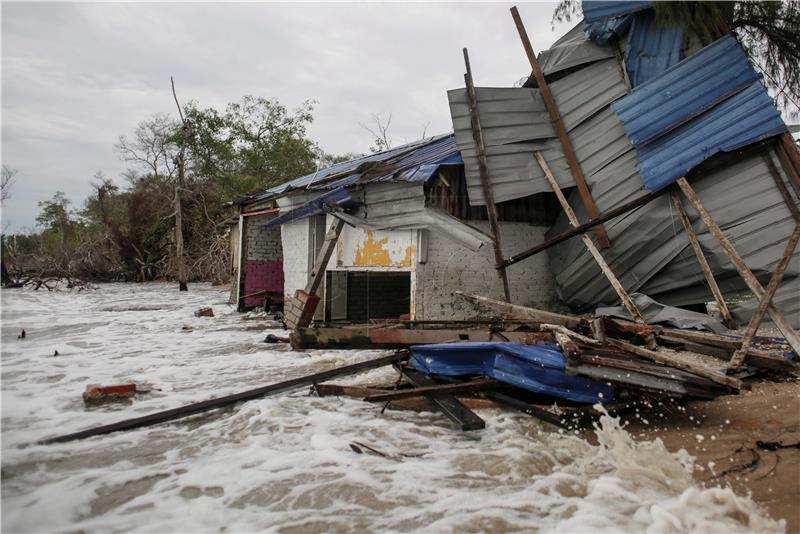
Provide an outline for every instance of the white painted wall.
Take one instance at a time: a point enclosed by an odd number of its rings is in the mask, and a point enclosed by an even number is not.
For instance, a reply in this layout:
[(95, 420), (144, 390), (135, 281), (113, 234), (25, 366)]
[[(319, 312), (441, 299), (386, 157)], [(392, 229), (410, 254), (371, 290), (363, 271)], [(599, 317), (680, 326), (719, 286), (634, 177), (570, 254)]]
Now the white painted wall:
[[(475, 293), (494, 298), (503, 299), (502, 283), (494, 267), (495, 261), (492, 247), (484, 246), (477, 252), (473, 252), (453, 242), (446, 237), (435, 232), (428, 232), (427, 262), (416, 266), (416, 307), (415, 320), (453, 319), (458, 320), (476, 316), (474, 306), (461, 299), (455, 299), (451, 294), (457, 290)], [(545, 254), (539, 254), (514, 265), (507, 270), (513, 303), (549, 309), (559, 305), (553, 277)], [(533, 226), (526, 223), (499, 222), (504, 258), (531, 247), (544, 241), (545, 227)], [(467, 221), (471, 225), (489, 234), (488, 221)]]

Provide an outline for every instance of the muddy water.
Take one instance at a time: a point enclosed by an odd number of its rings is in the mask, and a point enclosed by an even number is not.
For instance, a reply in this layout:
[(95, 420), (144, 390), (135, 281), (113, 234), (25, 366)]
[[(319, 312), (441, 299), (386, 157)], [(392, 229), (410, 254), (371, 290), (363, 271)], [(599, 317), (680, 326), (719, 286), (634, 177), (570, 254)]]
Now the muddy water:
[[(374, 351), (281, 351), (261, 342), (265, 336), (226, 305), (227, 292), (199, 285), (181, 295), (171, 284), (123, 285), (102, 285), (97, 291), (48, 293), (22, 290), (2, 290), (2, 527), (5, 532), (238, 531), (314, 532), (319, 531), (551, 531), (754, 532), (783, 531), (784, 525), (770, 519), (750, 501), (726, 489), (697, 487), (691, 480), (692, 459), (687, 453), (669, 454), (660, 442), (636, 442), (610, 418), (604, 417), (596, 446), (553, 430), (528, 417), (501, 410), (480, 410), (488, 428), (474, 433), (457, 433), (441, 415), (390, 411), (381, 416), (375, 406), (350, 399), (308, 397), (305, 391), (255, 401), (184, 421), (72, 443), (44, 446), (34, 444), (39, 439), (197, 401), (381, 355)], [(128, 405), (85, 410), (80, 396), (87, 383), (133, 382), (149, 385), (153, 391)], [(348, 380), (352, 383), (373, 383), (394, 378), (389, 370), (375, 370)], [(355, 440), (385, 452), (388, 457), (354, 453), (348, 445)], [(193, 318), (195, 308), (212, 305), (215, 318)], [(16, 339), (22, 327), (28, 332), (25, 340)]]

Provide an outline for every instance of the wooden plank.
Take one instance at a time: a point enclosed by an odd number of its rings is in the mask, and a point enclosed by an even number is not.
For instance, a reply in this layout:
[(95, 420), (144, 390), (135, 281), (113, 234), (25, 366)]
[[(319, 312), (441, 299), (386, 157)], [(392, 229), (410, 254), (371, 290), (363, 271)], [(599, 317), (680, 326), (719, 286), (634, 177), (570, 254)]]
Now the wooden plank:
[[(582, 234), (581, 237), (585, 245), (614, 289), (626, 309), (631, 315), (634, 320), (639, 323), (646, 323), (638, 309), (601, 254), (593, 242), (586, 234)], [(577, 227), (579, 223), (575, 214), (563, 193), (559, 187), (546, 161), (540, 152), (535, 151), (534, 156), (548, 180), (564, 211), (573, 227)]]
[(745, 359), (748, 349), (752, 343), (754, 338), (768, 308), (783, 278), (786, 269), (793, 255), (800, 237), (800, 222), (795, 228), (787, 243), (785, 250), (755, 311), (747, 327), (742, 341), (742, 345), (734, 354), (729, 364), (729, 369), (736, 369), (741, 366)]
[(661, 195), (667, 189), (664, 189), (654, 194), (645, 195), (623, 205), (613, 209), (601, 215), (562, 233), (538, 245), (503, 260), (502, 265), (507, 267), (537, 254), (573, 237), (587, 232), (597, 225), (603, 223), (632, 211), (647, 204)]
[[(709, 333), (675, 329), (664, 329), (658, 335), (659, 339), (666, 337), (667, 339), (674, 338), (687, 340), (698, 345), (697, 349), (692, 351), (713, 356), (728, 361), (737, 348), (741, 346), (741, 340)], [(757, 349), (748, 347), (745, 363), (758, 367), (779, 370), (797, 369), (800, 365), (795, 361), (784, 358), (782, 352)], [(700, 350), (702, 345), (723, 348), (727, 352), (723, 355), (713, 350)]]
[(546, 311), (515, 304), (511, 304), (487, 297), (472, 294), (461, 291), (455, 291), (454, 295), (494, 311), (509, 319), (530, 321), (534, 323), (541, 323), (556, 324), (566, 326), (570, 328), (578, 328), (584, 322), (582, 318), (578, 316), (569, 315)]
[(479, 171), (493, 242), (493, 249), (495, 257), (496, 269), (502, 283), (506, 301), (511, 301), (510, 290), (506, 270), (501, 264), (503, 259), (497, 212), (493, 194), (493, 190), (488, 170), (488, 163), (486, 158), (485, 145), (480, 119), (476, 94), (474, 86), (467, 48), (463, 48), (463, 52), (466, 70), (464, 77), (468, 95), (471, 120), (471, 127), (476, 146), (477, 157), (479, 165)]
[(658, 352), (647, 349), (618, 340), (612, 339), (608, 339), (609, 344), (626, 351), (657, 363), (686, 371), (708, 379), (718, 384), (731, 388), (736, 391), (740, 390), (742, 386), (741, 381), (735, 378), (726, 376), (720, 373), (692, 363), (683, 361), (667, 354), (663, 351)]
[(458, 384), (439, 384), (432, 386), (420, 387), (386, 392), (385, 391), (373, 393), (364, 396), (364, 400), (368, 402), (382, 402), (430, 395), (462, 393), (495, 387), (499, 384), (495, 380), (487, 378), (482, 378)]
[[(511, 8), (511, 13), (527, 56), (542, 97), (567, 160), (581, 198), (590, 219), (595, 219), (599, 217), (599, 212), (587, 184), (581, 167), (566, 129), (564, 125), (556, 103), (547, 83), (516, 6)], [(599, 224), (594, 230), (601, 248), (607, 248), (611, 245), (606, 231), (603, 226)]]
[(779, 172), (775, 165), (769, 152), (765, 152), (762, 156), (775, 183), (786, 205), (796, 222), (800, 222), (800, 210), (795, 202), (792, 198), (790, 193)]
[(483, 396), (499, 404), (504, 405), (526, 414), (537, 418), (561, 428), (566, 428), (568, 426), (562, 417), (531, 404), (503, 393), (492, 391), (487, 391), (482, 393)]
[(325, 240), (313, 266), (305, 291), (310, 294), (315, 294), (324, 276), (325, 271), (336, 245), (345, 223), (340, 219), (335, 219), (332, 223), (328, 232), (325, 236)]
[[(426, 398), (432, 402), (444, 415), (457, 424), (462, 431), (466, 431), (477, 430), (485, 428), (485, 421), (455, 398), (449, 395), (426, 395)], [(408, 369), (403, 369), (403, 374), (410, 383), (416, 387), (430, 387), (438, 384), (422, 373)]]
[(673, 202), (679, 218), (689, 239), (691, 245), (707, 283), (718, 306), (724, 322), (730, 329), (734, 323), (733, 318), (722, 293), (715, 279), (711, 268), (701, 247), (684, 208), (679, 193), (673, 190), (672, 197)]
[(43, 440), (38, 443), (42, 444), (61, 443), (121, 431), (151, 426), (243, 402), (305, 387), (337, 377), (351, 375), (367, 370), (385, 366), (407, 359), (408, 355), (404, 352), (394, 354), (309, 375), (276, 383), (234, 394), (195, 403), (159, 412), (56, 437)]
[[(764, 288), (743, 261), (736, 250), (706, 209), (687, 180), (683, 177), (676, 180), (679, 186), (694, 208), (699, 214), (704, 223), (720, 245), (724, 253), (731, 262), (756, 298), (761, 299), (764, 294)], [(768, 311), (773, 321), (796, 353), (800, 355), (800, 338), (784, 315), (774, 305), (770, 305)]]
[(785, 146), (786, 144), (784, 137), (778, 140), (776, 146), (776, 150), (779, 160), (784, 171), (787, 175), (797, 198), (800, 199), (800, 170), (787, 151)]

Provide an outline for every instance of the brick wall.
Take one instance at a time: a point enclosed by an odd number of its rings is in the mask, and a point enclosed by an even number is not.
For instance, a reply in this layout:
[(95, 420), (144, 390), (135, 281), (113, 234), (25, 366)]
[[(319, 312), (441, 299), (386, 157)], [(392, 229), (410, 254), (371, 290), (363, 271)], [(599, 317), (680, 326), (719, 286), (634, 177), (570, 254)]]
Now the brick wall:
[[(465, 319), (476, 315), (474, 306), (460, 299), (454, 299), (452, 293), (456, 290), (475, 293), (494, 298), (503, 298), (502, 284), (494, 267), (495, 261), (492, 247), (488, 244), (475, 253), (455, 243), (436, 231), (428, 231), (427, 263), (416, 265), (416, 320)], [(555, 289), (554, 278), (547, 262), (547, 255), (542, 253), (507, 268), (512, 301), (519, 304), (545, 308), (561, 307)], [(499, 222), (504, 257), (524, 250), (544, 241), (545, 227), (531, 225), (526, 223)], [(466, 221), (471, 225), (490, 234), (488, 221)]]
[[(280, 226), (265, 228), (260, 225), (268, 221), (271, 215), (248, 217), (247, 228), (247, 256), (245, 264), (245, 276), (244, 291), (245, 295), (264, 290), (269, 290), (283, 293), (284, 289), (283, 250)], [(264, 297), (252, 297), (245, 299), (245, 306), (256, 306), (263, 303)]]

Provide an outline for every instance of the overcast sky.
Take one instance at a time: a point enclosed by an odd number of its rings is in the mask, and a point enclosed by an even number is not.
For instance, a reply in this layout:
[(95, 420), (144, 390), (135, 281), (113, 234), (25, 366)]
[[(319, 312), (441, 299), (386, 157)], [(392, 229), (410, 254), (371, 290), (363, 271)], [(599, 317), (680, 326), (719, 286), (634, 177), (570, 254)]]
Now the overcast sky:
[[(358, 123), (369, 123), (372, 113), (393, 114), (391, 133), (395, 145), (419, 138), (426, 124), (428, 135), (451, 131), (446, 91), (463, 85), (462, 47), (469, 48), (476, 85), (509, 86), (531, 71), (508, 10), (512, 4), (182, 4), (2, 3), (2, 162), (20, 171), (2, 213), (3, 227), (13, 232), (33, 226), (39, 202), (62, 190), (78, 208), (90, 191), (89, 182), (98, 169), (115, 178), (126, 168), (112, 149), (119, 135), (131, 134), (138, 122), (157, 112), (176, 112), (169, 85), (170, 74), (175, 77), (179, 98), (218, 108), (247, 94), (274, 98), (291, 108), (310, 98), (318, 102), (310, 135), (327, 153), (366, 152), (372, 139)], [(536, 51), (547, 47), (572, 25), (550, 26), (555, 2), (518, 4)]]

